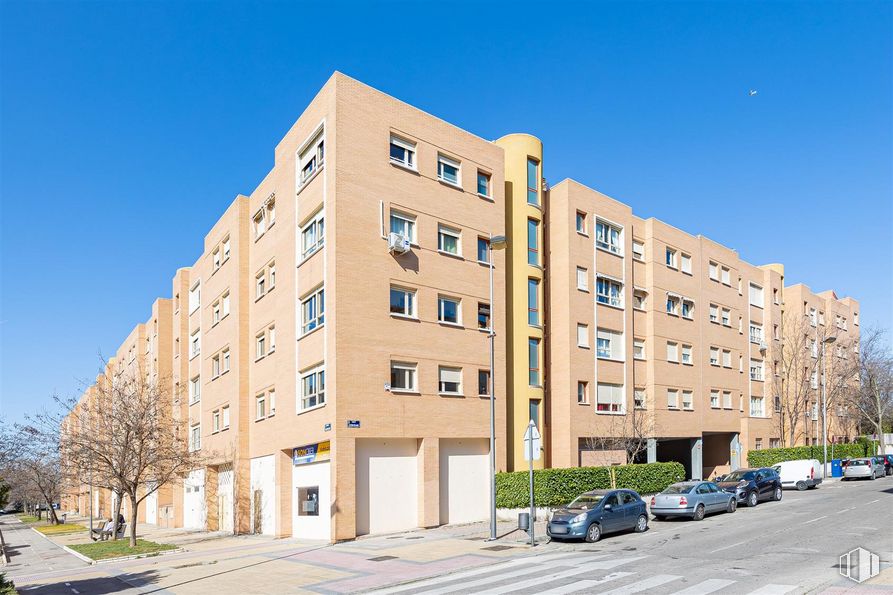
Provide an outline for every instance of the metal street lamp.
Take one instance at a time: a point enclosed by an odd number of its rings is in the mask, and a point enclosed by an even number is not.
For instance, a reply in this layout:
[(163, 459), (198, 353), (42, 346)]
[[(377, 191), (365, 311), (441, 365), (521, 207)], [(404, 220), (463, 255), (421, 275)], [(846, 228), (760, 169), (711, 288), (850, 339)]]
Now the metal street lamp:
[(495, 366), (494, 362), (495, 352), (495, 336), (494, 277), (494, 270), (493, 251), (506, 249), (508, 244), (506, 236), (499, 235), (495, 236), (491, 234), (489, 238), (488, 249), (489, 275), (490, 310), (489, 330), (488, 334), (489, 342), (489, 356), (490, 362), (489, 377), (490, 385), (489, 389), (490, 405), (490, 487), (490, 540), (496, 540), (497, 536), (496, 509), (496, 484), (495, 479), (496, 465), (495, 410)]
[(827, 457), (827, 406), (826, 383), (826, 374), (825, 345), (834, 343), (837, 340), (835, 336), (826, 337), (822, 342), (822, 350), (821, 365), (822, 381), (821, 385), (822, 393), (822, 424), (823, 434), (822, 438), (823, 448), (823, 477), (827, 475), (828, 464)]

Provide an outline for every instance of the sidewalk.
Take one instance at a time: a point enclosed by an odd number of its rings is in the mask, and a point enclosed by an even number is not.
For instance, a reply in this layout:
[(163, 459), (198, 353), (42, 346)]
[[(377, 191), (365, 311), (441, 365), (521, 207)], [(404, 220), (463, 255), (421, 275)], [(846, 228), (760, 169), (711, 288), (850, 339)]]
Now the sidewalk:
[(3, 534), (9, 560), (9, 564), (2, 568), (9, 578), (15, 581), (15, 577), (49, 571), (80, 569), (89, 565), (63, 549), (48, 538), (31, 529), (29, 525), (22, 523), (10, 514), (0, 518), (0, 530)]

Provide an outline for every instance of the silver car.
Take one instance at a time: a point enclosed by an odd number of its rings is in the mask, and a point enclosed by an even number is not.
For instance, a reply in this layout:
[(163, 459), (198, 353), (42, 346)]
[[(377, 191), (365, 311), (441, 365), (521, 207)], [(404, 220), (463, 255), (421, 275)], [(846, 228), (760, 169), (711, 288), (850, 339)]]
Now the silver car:
[(885, 475), (885, 469), (884, 465), (878, 458), (872, 457), (850, 459), (845, 468), (843, 479), (847, 480), (852, 479), (869, 479), (874, 480)]
[(735, 512), (737, 505), (735, 494), (723, 491), (713, 482), (696, 480), (672, 484), (651, 499), (651, 512), (658, 521), (671, 516), (686, 516), (698, 521), (702, 520), (708, 512)]

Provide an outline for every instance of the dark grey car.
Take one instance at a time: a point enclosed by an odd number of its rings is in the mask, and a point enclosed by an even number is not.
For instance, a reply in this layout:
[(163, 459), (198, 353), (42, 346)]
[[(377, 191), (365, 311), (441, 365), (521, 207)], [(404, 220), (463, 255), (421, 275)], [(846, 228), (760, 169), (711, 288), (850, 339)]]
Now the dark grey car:
[(582, 538), (589, 542), (598, 541), (602, 534), (632, 529), (638, 532), (644, 532), (648, 527), (647, 509), (645, 503), (636, 491), (623, 489), (614, 490), (596, 490), (584, 493), (566, 506), (554, 511), (547, 525), (547, 533), (552, 539), (571, 538)]

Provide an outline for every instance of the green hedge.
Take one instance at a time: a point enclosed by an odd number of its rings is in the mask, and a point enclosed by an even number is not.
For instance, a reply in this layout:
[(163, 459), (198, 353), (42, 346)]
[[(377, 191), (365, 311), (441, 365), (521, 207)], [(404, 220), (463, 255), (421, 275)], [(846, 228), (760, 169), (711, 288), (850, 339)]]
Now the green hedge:
[(0, 573), (0, 595), (16, 595), (16, 590), (15, 590), (13, 582), (6, 579), (3, 573)]
[[(614, 471), (615, 487), (632, 489), (642, 494), (657, 493), (669, 485), (685, 478), (685, 469), (680, 463), (673, 462), (612, 466), (614, 467), (590, 467), (534, 470), (534, 496), (536, 505), (545, 507), (566, 505), (582, 493), (590, 490), (611, 488), (611, 472)], [(519, 508), (529, 506), (529, 471), (519, 471), (518, 472), (498, 473), (496, 477), (497, 508)]]
[[(807, 459), (816, 459), (823, 463), (823, 448), (820, 444), (815, 446), (804, 446), (755, 450), (749, 451), (747, 456), (749, 467), (768, 467), (784, 461)], [(856, 443), (854, 444), (835, 444), (833, 448), (833, 458), (836, 459), (866, 457), (866, 449), (865, 444)], [(832, 449), (830, 443), (828, 447), (828, 458), (832, 459)]]

